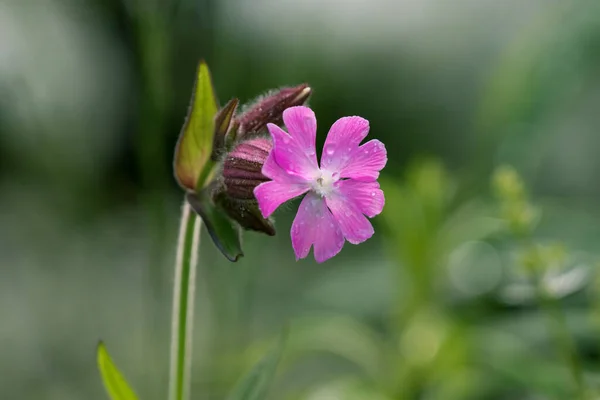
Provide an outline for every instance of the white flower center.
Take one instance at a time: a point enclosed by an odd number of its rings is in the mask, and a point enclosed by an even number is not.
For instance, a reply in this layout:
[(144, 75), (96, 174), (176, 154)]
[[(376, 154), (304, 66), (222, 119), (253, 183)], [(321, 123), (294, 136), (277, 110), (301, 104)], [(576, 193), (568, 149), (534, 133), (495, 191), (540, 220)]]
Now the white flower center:
[(334, 188), (334, 184), (337, 180), (336, 173), (332, 173), (326, 170), (321, 170), (319, 176), (315, 180), (312, 185), (312, 190), (317, 194), (322, 197), (326, 197), (332, 192)]

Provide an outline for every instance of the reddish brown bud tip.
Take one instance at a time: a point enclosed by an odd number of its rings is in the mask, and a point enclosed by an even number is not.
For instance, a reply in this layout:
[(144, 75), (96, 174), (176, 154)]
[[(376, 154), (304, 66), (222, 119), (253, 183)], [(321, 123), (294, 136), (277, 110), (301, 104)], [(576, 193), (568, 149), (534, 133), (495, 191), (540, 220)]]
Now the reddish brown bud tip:
[(245, 112), (236, 119), (239, 124), (238, 136), (242, 138), (258, 134), (265, 129), (267, 123), (281, 124), (283, 111), (290, 107), (304, 104), (308, 99), (312, 91), (306, 83), (292, 88), (285, 88), (274, 91), (259, 100)]

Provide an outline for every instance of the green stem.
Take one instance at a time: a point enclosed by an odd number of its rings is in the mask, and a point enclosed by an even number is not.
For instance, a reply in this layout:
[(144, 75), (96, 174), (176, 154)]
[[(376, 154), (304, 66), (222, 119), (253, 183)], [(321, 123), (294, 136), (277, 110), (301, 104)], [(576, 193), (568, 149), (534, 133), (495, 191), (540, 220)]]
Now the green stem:
[(194, 308), (195, 281), (199, 246), (201, 221), (191, 209), (188, 202), (184, 200), (178, 240), (174, 285), (171, 333), (170, 362), (169, 389), (169, 400), (189, 400), (192, 356), (192, 339)]

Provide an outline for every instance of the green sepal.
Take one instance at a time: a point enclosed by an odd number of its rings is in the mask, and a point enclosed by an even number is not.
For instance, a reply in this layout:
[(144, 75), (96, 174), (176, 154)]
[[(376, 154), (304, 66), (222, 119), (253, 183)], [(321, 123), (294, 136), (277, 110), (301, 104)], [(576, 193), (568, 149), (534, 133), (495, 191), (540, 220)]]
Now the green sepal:
[(203, 60), (199, 65), (187, 117), (179, 137), (174, 156), (174, 170), (175, 176), (180, 186), (185, 189), (195, 191), (201, 189), (210, 176), (214, 166), (211, 158), (215, 128), (215, 116), (218, 110), (217, 101), (210, 74), (207, 64)]
[(241, 246), (241, 232), (240, 227), (231, 220), (222, 209), (215, 205), (211, 198), (207, 188), (197, 193), (187, 192), (186, 199), (192, 208), (202, 219), (214, 243), (227, 259), (233, 262), (237, 261), (243, 254)]
[(226, 138), (236, 111), (239, 101), (238, 99), (234, 98), (227, 103), (221, 110), (219, 110), (215, 117), (215, 128), (213, 146), (211, 158), (214, 161), (218, 161), (221, 155), (227, 151), (226, 144)]

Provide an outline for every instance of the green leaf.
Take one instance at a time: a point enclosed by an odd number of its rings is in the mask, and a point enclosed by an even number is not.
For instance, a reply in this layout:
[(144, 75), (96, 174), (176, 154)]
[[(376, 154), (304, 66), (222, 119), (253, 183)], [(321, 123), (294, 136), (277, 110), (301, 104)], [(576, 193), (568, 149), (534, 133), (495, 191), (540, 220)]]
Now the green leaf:
[(226, 400), (265, 400), (283, 351), (286, 336), (283, 332), (276, 346), (260, 361), (252, 368), (248, 374), (239, 381), (233, 391)]
[(112, 400), (137, 400), (137, 397), (123, 376), (117, 368), (108, 353), (104, 344), (100, 342), (97, 348), (97, 362), (105, 388)]
[(233, 223), (223, 210), (217, 207), (210, 198), (206, 190), (199, 193), (186, 193), (186, 199), (192, 208), (202, 219), (214, 243), (219, 249), (229, 260), (235, 262), (244, 254), (241, 248), (240, 227)]
[(215, 122), (218, 106), (208, 67), (203, 60), (199, 65), (188, 114), (178, 141), (176, 148), (174, 162), (174, 168), (176, 179), (182, 188), (195, 191), (203, 187), (213, 167), (213, 163), (210, 158), (212, 151)]

